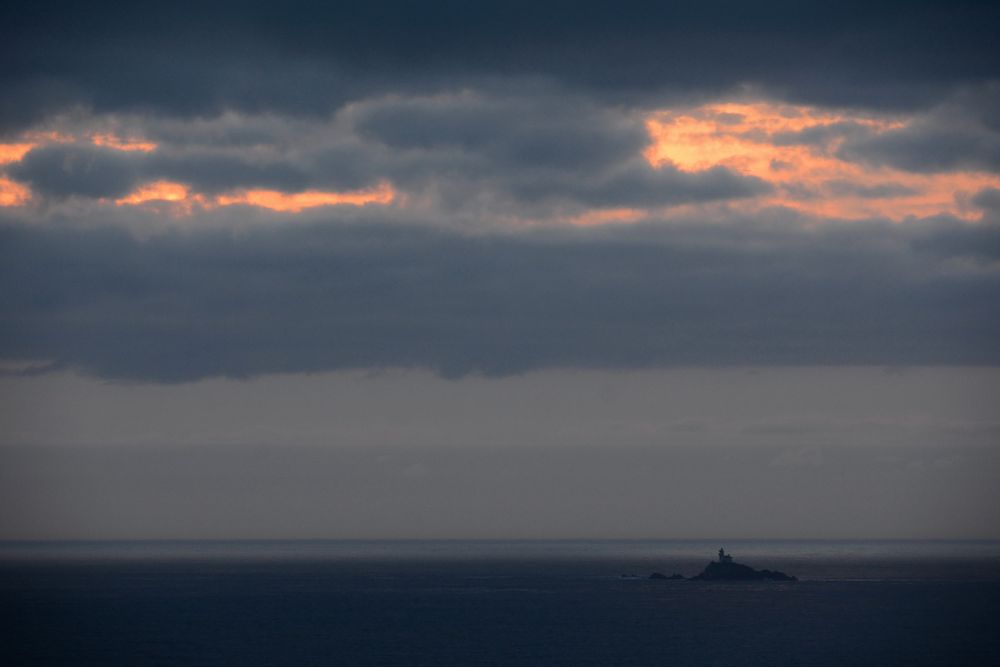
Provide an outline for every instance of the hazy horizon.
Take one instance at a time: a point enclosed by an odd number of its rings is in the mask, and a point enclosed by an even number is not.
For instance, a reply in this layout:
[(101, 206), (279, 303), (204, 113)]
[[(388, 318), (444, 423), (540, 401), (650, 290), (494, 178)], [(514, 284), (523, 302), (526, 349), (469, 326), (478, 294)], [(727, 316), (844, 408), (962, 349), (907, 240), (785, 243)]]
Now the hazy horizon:
[(100, 382), (69, 374), (17, 380), (2, 409), (13, 443), (6, 446), (0, 488), (2, 537), (23, 539), (232, 538), (503, 538), (952, 538), (1000, 538), (995, 482), (1000, 469), (991, 399), (1000, 387), (1000, 371), (989, 369), (692, 369), (622, 373), (594, 371), (534, 373), (514, 378), (449, 380), (415, 372), (345, 373), (213, 381), (164, 386)]

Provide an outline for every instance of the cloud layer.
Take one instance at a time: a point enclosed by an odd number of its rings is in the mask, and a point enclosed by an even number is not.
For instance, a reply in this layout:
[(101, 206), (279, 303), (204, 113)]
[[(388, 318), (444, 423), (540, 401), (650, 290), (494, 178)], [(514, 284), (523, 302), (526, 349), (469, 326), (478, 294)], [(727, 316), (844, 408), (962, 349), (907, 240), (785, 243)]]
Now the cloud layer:
[(887, 217), (896, 220), (945, 214), (971, 220), (982, 216), (974, 198), (979, 191), (1000, 187), (1000, 177), (990, 153), (1000, 136), (990, 115), (996, 87), (991, 85), (948, 98), (925, 113), (887, 115), (781, 104), (765, 101), (724, 102), (650, 110), (604, 106), (591, 99), (519, 90), (501, 94), (469, 90), (431, 96), (393, 96), (360, 99), (326, 119), (297, 119), (290, 116), (226, 114), (198, 119), (78, 112), (41, 125), (0, 146), (0, 206), (36, 205), (29, 215), (45, 220), (69, 201), (72, 209), (173, 202), (171, 213), (190, 217), (195, 210), (239, 203), (287, 211), (332, 204), (396, 203), (396, 213), (418, 214), (442, 224), (474, 227), (561, 223), (587, 224), (689, 214), (683, 207), (700, 207), (708, 219), (719, 215), (704, 206), (732, 204), (744, 212), (780, 207), (827, 218)]
[(659, 100), (725, 93), (748, 82), (795, 101), (828, 105), (864, 105), (895, 109), (925, 106), (956, 85), (994, 79), (1000, 63), (992, 37), (999, 13), (994, 3), (850, 2), (827, 6), (780, 1), (751, 4), (729, 0), (696, 3), (612, 2), (440, 2), (430, 5), (393, 0), (363, 4), (287, 3), (280, 8), (265, 2), (87, 4), (61, 2), (44, 4), (16, 3), (7, 13), (2, 44), (4, 104), (0, 108), (0, 125), (13, 129), (32, 124), (38, 117), (84, 103), (100, 112), (149, 111), (171, 115), (212, 115), (228, 109), (320, 115), (360, 97), (395, 92), (440, 91), (491, 81), (502, 88), (509, 79), (532, 79), (614, 101)]
[(365, 367), (423, 367), (453, 377), (473, 373), (503, 375), (550, 367), (632, 368), (708, 364), (1000, 364), (1000, 316), (995, 307), (1000, 281), (1000, 226), (945, 221), (900, 227), (878, 222), (804, 230), (796, 224), (643, 225), (582, 235), (575, 232), (476, 236), (417, 227), (331, 223), (161, 234), (143, 241), (114, 227), (90, 230), (2, 228), (2, 346), (8, 357), (43, 360), (108, 377), (162, 381)]
[(362, 5), (235, 3), (180, 3), (150, 7), (16, 6), (3, 27), (0, 120), (1, 359), (36, 360), (28, 369), (74, 367), (105, 377), (168, 381), (365, 367), (421, 367), (452, 377), (469, 374), (504, 375), (551, 367), (634, 368), (702, 364), (1000, 364), (997, 300), (1000, 169), (1000, 59), (992, 42), (999, 9), (989, 4), (851, 3), (819, 8), (798, 3), (665, 5), (661, 3), (369, 3)]

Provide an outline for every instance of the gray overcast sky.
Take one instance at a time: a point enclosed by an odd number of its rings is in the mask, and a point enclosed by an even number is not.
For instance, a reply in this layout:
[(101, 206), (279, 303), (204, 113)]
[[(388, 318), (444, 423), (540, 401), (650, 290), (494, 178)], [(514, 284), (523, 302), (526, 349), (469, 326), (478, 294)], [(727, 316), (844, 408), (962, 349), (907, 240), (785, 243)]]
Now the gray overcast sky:
[(386, 2), (357, 3), (9, 3), (0, 35), (0, 538), (119, 537), (998, 537), (1000, 497), (1000, 53), (995, 46), (997, 3), (849, 2), (826, 6), (797, 2)]

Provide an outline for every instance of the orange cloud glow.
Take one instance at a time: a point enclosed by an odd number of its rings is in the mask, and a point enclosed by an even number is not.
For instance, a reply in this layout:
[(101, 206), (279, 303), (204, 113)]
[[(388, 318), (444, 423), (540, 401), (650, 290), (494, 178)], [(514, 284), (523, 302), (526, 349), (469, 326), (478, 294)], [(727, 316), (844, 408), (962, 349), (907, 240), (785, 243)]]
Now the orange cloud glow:
[(299, 212), (305, 209), (322, 206), (344, 205), (389, 204), (395, 199), (396, 194), (389, 184), (384, 183), (372, 189), (344, 192), (307, 191), (299, 193), (286, 193), (268, 190), (248, 190), (233, 192), (212, 197), (191, 193), (189, 187), (181, 183), (166, 181), (157, 181), (144, 184), (126, 196), (113, 202), (117, 205), (171, 205), (173, 213), (190, 214), (195, 206), (205, 209), (236, 205), (254, 206), (282, 212)]
[(136, 205), (151, 202), (185, 202), (189, 195), (189, 188), (183, 184), (166, 181), (157, 181), (143, 185), (125, 197), (115, 200), (116, 205)]
[[(992, 174), (977, 172), (934, 174), (915, 174), (885, 167), (873, 167), (841, 160), (834, 155), (839, 141), (836, 137), (821, 145), (775, 145), (772, 135), (851, 122), (876, 134), (904, 127), (907, 121), (899, 119), (852, 116), (819, 110), (808, 107), (762, 103), (737, 104), (710, 104), (681, 112), (665, 111), (652, 114), (645, 123), (652, 141), (644, 155), (653, 167), (669, 163), (684, 171), (698, 171), (721, 165), (742, 174), (760, 178), (775, 186), (775, 195), (757, 200), (754, 205), (761, 207), (782, 206), (817, 215), (842, 218), (886, 217), (897, 220), (912, 216), (948, 214), (969, 219), (978, 218), (979, 212), (963, 203), (967, 196), (985, 187), (998, 187), (1000, 178)], [(881, 186), (886, 192), (874, 197), (873, 186)]]
[(157, 149), (157, 144), (149, 141), (133, 138), (122, 138), (112, 134), (105, 133), (91, 135), (91, 141), (94, 145), (124, 151), (152, 152)]
[(0, 206), (6, 207), (23, 205), (29, 201), (31, 197), (31, 191), (25, 186), (8, 179), (0, 177)]
[(562, 219), (561, 221), (576, 226), (584, 227), (618, 223), (622, 224), (635, 222), (647, 216), (649, 212), (643, 209), (625, 208), (614, 208), (612, 209), (596, 209)]
[(369, 204), (389, 204), (395, 199), (395, 192), (388, 184), (383, 183), (375, 188), (357, 191), (340, 192), (308, 191), (290, 194), (272, 190), (248, 190), (217, 197), (214, 203), (220, 206), (239, 205), (255, 206), (283, 212), (299, 212), (307, 208), (336, 205), (350, 205), (359, 206)]
[[(78, 139), (72, 136), (57, 132), (31, 132), (21, 135), (20, 140), (14, 143), (0, 143), (0, 165), (19, 161), (30, 151), (42, 145), (57, 143), (58, 144), (77, 143)], [(115, 135), (106, 133), (90, 135), (89, 142), (97, 146), (124, 151), (131, 151), (152, 152), (157, 148), (157, 144), (145, 140), (132, 138), (121, 138)]]
[(10, 143), (8, 144), (0, 143), (0, 164), (10, 163), (20, 161), (24, 156), (28, 152), (35, 147), (35, 143)]

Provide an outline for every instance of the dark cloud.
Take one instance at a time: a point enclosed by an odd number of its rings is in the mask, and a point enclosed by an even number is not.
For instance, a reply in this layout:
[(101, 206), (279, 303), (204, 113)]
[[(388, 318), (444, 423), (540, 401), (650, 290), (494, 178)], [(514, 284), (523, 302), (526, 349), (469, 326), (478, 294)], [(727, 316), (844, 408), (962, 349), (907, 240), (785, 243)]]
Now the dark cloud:
[(522, 97), (425, 100), (408, 100), (377, 104), (361, 113), (356, 120), (360, 133), (396, 149), (455, 150), (485, 155), (494, 163), (522, 168), (551, 168), (583, 170), (629, 159), (638, 154), (650, 141), (642, 124), (621, 114), (595, 107), (580, 100), (560, 100), (538, 95), (535, 99)]
[(1000, 189), (994, 188), (986, 188), (976, 194), (973, 198), (973, 203), (985, 211), (990, 214), (996, 215), (1000, 214)]
[(72, 196), (95, 198), (115, 198), (123, 196), (145, 181), (166, 179), (190, 185), (197, 191), (211, 193), (236, 188), (268, 187), (283, 190), (303, 190), (310, 182), (310, 178), (295, 165), (279, 161), (253, 161), (241, 156), (204, 153), (179, 156), (159, 153), (130, 152), (84, 145), (57, 145), (34, 148), (8, 170), (11, 177), (28, 185), (38, 195), (57, 198)]
[(545, 367), (633, 368), (693, 364), (1000, 364), (1000, 316), (994, 306), (1000, 293), (1000, 228), (945, 221), (899, 227), (884, 222), (805, 230), (778, 224), (701, 224), (529, 235), (466, 236), (423, 228), (338, 224), (253, 227), (240, 230), (166, 233), (141, 241), (116, 228), (82, 231), (59, 227), (3, 227), (0, 312), (3, 323), (0, 347), (5, 357), (48, 360), (108, 377), (166, 381), (345, 368), (426, 367), (451, 377), (475, 372), (498, 376)]
[(239, 151), (198, 150), (176, 151), (168, 148), (147, 153), (76, 144), (54, 144), (33, 149), (20, 161), (8, 168), (9, 176), (30, 186), (37, 196), (58, 198), (72, 196), (95, 198), (121, 197), (144, 182), (159, 180), (175, 181), (188, 185), (196, 192), (212, 194), (239, 188), (263, 188), (289, 192), (300, 191), (310, 188), (353, 189), (374, 185), (383, 175), (378, 173), (370, 155), (362, 147), (321, 149), (293, 156), (256, 157), (253, 150)]
[(757, 177), (743, 176), (723, 167), (715, 167), (699, 172), (684, 172), (670, 165), (654, 168), (643, 160), (635, 160), (604, 173), (574, 175), (561, 173), (548, 175), (533, 173), (517, 174), (511, 189), (518, 198), (529, 201), (556, 201), (563, 200), (600, 208), (607, 207), (650, 207), (743, 198), (770, 192), (771, 186)]
[(141, 180), (141, 158), (126, 152), (85, 146), (71, 146), (53, 145), (34, 149), (26, 154), (22, 160), (9, 168), (9, 174), (15, 179), (30, 185), (32, 190), (42, 195), (55, 197), (80, 196), (93, 198), (120, 197), (132, 190)]
[(878, 165), (887, 165), (911, 171), (928, 173), (960, 170), (989, 171), (1000, 172), (1000, 133), (986, 131), (981, 128), (950, 124), (946, 126), (919, 124), (905, 129), (889, 132), (863, 140), (846, 142), (837, 153), (839, 157), (849, 160), (859, 160)]
[(995, 270), (1000, 264), (1000, 190), (988, 188), (978, 193), (972, 199), (972, 203), (983, 210), (984, 215), (981, 223), (977, 225), (922, 224), (923, 233), (914, 239), (913, 248), (938, 259), (948, 259), (973, 263), (991, 267)]
[(928, 173), (961, 170), (1000, 172), (1000, 86), (993, 84), (971, 91), (966, 91), (943, 103), (925, 115), (901, 128), (867, 136), (861, 135), (849, 136), (837, 152), (840, 157), (850, 160), (859, 160), (878, 165), (886, 165), (911, 171)]
[(271, 188), (286, 191), (296, 191), (305, 189), (311, 181), (302, 169), (283, 161), (251, 161), (241, 157), (223, 155), (201, 154), (175, 156), (152, 154), (145, 161), (144, 172), (150, 176), (191, 184), (198, 192), (213, 193), (238, 188)]
[(0, 83), (4, 92), (0, 124), (11, 129), (73, 104), (89, 105), (98, 112), (140, 110), (183, 115), (210, 115), (228, 109), (324, 114), (354, 99), (385, 93), (460, 89), (517, 80), (538, 80), (608, 99), (632, 103), (681, 96), (713, 95), (750, 83), (785, 98), (821, 104), (904, 108), (929, 105), (957, 84), (996, 79), (1000, 61), (993, 39), (1000, 12), (994, 3), (884, 2), (808, 4), (783, 1), (750, 4), (728, 0), (695, 3), (506, 1), (414, 3), (393, 0), (372, 3), (266, 2), (162, 3), (7, 3), (0, 50), (5, 66)]

